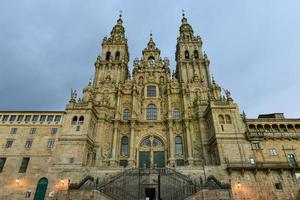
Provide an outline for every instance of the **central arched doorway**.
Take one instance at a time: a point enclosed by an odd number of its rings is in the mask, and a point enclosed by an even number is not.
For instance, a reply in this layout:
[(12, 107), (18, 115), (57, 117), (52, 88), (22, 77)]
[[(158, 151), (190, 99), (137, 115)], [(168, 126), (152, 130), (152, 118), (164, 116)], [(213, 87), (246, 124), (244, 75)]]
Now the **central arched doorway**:
[(148, 168), (152, 167), (163, 168), (165, 167), (165, 149), (164, 144), (160, 138), (153, 136), (149, 136), (145, 138), (144, 138), (140, 144), (139, 151), (139, 168)]

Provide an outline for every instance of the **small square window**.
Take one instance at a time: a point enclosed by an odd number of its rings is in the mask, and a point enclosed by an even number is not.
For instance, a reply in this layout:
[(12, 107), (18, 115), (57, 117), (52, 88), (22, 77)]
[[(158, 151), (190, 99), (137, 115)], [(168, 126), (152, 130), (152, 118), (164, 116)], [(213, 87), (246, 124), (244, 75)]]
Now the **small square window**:
[(30, 130), (30, 134), (35, 134), (37, 129), (38, 128), (31, 128)]
[(275, 148), (271, 148), (273, 149), (270, 149), (270, 153), (272, 156), (276, 156), (277, 154), (277, 150)]
[(41, 115), (40, 118), (40, 120), (38, 121), (42, 122), (46, 121), (46, 115)]
[(2, 121), (7, 121), (9, 117), (9, 115), (3, 115)]
[(13, 140), (12, 139), (8, 139), (6, 143), (5, 148), (11, 148), (13, 143)]
[(16, 115), (11, 115), (9, 121), (12, 122), (16, 120)]
[(25, 118), (25, 122), (29, 122), (31, 119), (31, 115), (26, 115)]
[(34, 122), (38, 121), (38, 119), (39, 115), (33, 115), (32, 120)]
[(31, 191), (26, 191), (25, 196), (25, 198), (30, 198), (31, 196)]
[(24, 115), (19, 115), (17, 119), (18, 123), (19, 122), (23, 121), (24, 117)]
[(70, 159), (69, 157), (69, 162), (70, 164), (74, 163), (74, 158), (72, 156)]
[(61, 115), (56, 115), (54, 121), (56, 122), (60, 122), (61, 118)]
[(51, 128), (51, 134), (56, 134), (58, 130), (58, 128)]
[(260, 144), (258, 143), (252, 143), (252, 149), (257, 150), (261, 149), (260, 148)]
[(49, 139), (48, 142), (47, 147), (48, 149), (52, 149), (54, 146), (55, 140), (53, 139)]
[(11, 128), (11, 134), (16, 134), (17, 132), (17, 128)]
[(53, 115), (48, 115), (47, 120), (47, 122), (52, 122), (54, 117)]
[(27, 140), (25, 143), (25, 148), (30, 149), (32, 146), (33, 141), (31, 140)]
[(80, 126), (78, 126), (80, 125), (76, 126), (76, 131), (80, 131)]
[(283, 190), (282, 183), (280, 182), (276, 183), (275, 182), (275, 186), (276, 190)]

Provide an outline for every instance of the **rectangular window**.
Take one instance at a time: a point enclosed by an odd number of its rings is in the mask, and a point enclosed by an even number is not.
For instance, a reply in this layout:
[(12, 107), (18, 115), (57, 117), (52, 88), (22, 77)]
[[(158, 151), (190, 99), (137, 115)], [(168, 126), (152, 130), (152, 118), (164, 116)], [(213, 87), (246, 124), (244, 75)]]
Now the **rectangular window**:
[(8, 139), (6, 143), (5, 148), (11, 148), (13, 143), (13, 140), (12, 139)]
[(30, 158), (28, 157), (24, 157), (22, 160), (19, 170), (19, 173), (26, 173)]
[(277, 154), (277, 150), (275, 148), (271, 148), (273, 149), (270, 149), (270, 153), (272, 156), (276, 156)]
[(11, 128), (11, 134), (16, 134), (17, 132), (17, 128)]
[(26, 141), (25, 144), (25, 148), (30, 149), (32, 146), (33, 140), (30, 139)]
[(47, 120), (47, 122), (52, 122), (54, 117), (53, 115), (48, 115)]
[(12, 122), (16, 120), (16, 115), (11, 115), (9, 121)]
[(76, 131), (80, 131), (80, 126), (78, 126), (80, 125), (76, 126)]
[(39, 115), (33, 115), (32, 120), (34, 122), (38, 121), (38, 119)]
[(46, 115), (41, 115), (40, 118), (41, 119), (38, 121), (43, 122), (46, 120)]
[(282, 190), (283, 189), (282, 184), (280, 181), (279, 183), (275, 183), (275, 186), (276, 190)]
[(31, 115), (26, 115), (25, 118), (25, 122), (29, 122), (31, 118)]
[(54, 121), (56, 122), (60, 122), (61, 118), (61, 115), (56, 115)]
[(260, 149), (260, 144), (258, 143), (252, 143), (252, 149), (256, 150)]
[(51, 128), (51, 134), (56, 134), (58, 130), (58, 128)]
[(2, 172), (6, 161), (6, 158), (2, 158), (4, 157), (0, 158), (0, 174)]
[(156, 86), (150, 85), (151, 86), (147, 86), (147, 97), (156, 97)]
[(2, 116), (3, 115), (0, 115), (0, 120)]
[(38, 128), (31, 128), (30, 130), (30, 134), (35, 134), (37, 129)]
[(7, 121), (9, 117), (9, 115), (3, 115), (2, 121)]
[(19, 122), (23, 121), (24, 115), (19, 115), (17, 119), (18, 123)]
[(54, 147), (55, 139), (49, 139), (48, 142), (47, 147), (48, 149), (52, 149)]

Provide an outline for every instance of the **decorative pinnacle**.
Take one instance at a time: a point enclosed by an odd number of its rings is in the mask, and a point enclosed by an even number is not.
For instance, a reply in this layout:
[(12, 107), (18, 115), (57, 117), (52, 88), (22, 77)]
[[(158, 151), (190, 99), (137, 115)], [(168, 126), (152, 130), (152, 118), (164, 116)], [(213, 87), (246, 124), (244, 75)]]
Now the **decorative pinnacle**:
[(121, 20), (122, 16), (122, 12), (124, 11), (120, 10), (119, 13), (119, 17)]
[(150, 31), (150, 39), (152, 39), (153, 33), (152, 35), (152, 31)]
[(182, 16), (185, 17), (185, 10), (182, 9)]

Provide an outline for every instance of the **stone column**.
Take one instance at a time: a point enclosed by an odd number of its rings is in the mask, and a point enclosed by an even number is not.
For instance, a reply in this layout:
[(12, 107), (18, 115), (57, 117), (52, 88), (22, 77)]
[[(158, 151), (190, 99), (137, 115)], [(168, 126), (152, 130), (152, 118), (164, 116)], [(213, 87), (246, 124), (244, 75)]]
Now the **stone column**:
[(186, 120), (184, 123), (185, 123), (185, 130), (187, 143), (188, 157), (188, 161), (189, 165), (192, 165), (193, 163), (194, 157), (193, 159), (192, 147), (193, 143), (192, 145), (192, 141), (189, 125), (190, 125), (189, 121)]
[(169, 165), (171, 166), (175, 165), (175, 155), (174, 157), (175, 151), (175, 145), (173, 131), (173, 122), (170, 118), (168, 121), (168, 128), (169, 144), (170, 150)]
[(114, 126), (113, 136), (112, 147), (111, 161), (110, 162), (112, 166), (116, 166), (117, 164), (116, 155), (117, 145), (118, 141), (117, 143), (118, 135), (117, 131), (118, 129), (118, 122), (115, 121)]
[(131, 124), (130, 142), (130, 153), (129, 162), (129, 166), (134, 167), (135, 167), (136, 162), (135, 157), (135, 121), (132, 121)]

